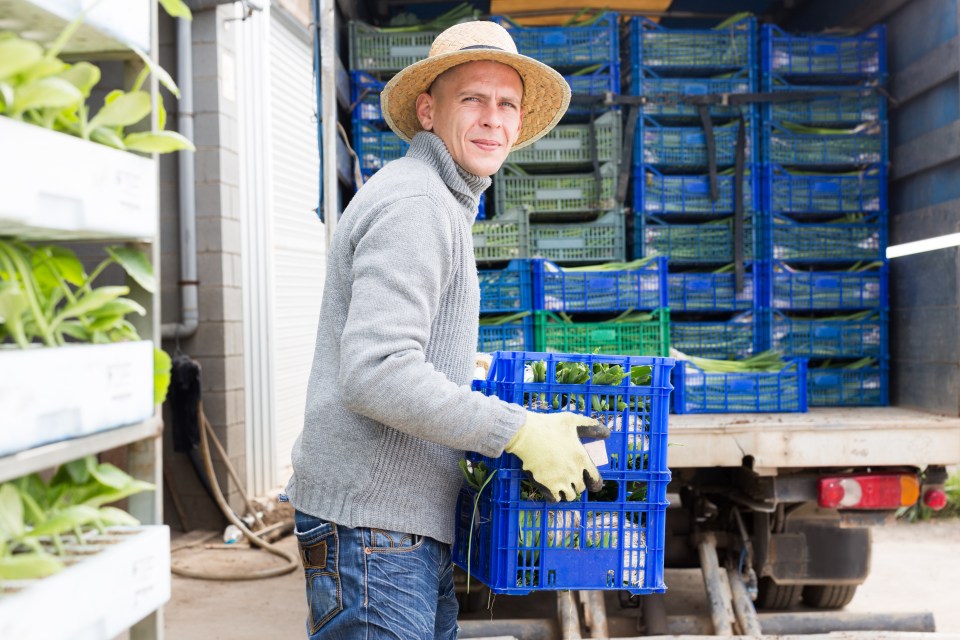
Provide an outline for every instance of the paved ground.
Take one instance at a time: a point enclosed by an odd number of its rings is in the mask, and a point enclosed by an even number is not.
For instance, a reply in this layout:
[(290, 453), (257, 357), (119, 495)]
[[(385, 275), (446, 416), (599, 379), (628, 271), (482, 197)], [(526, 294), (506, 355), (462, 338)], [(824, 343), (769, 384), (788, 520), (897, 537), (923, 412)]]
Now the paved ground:
[[(938, 630), (960, 634), (960, 521), (894, 525), (875, 529), (871, 577), (859, 590), (848, 610), (859, 612), (911, 612), (925, 610), (934, 611)], [(277, 578), (239, 582), (216, 582), (173, 577), (173, 597), (164, 611), (166, 636), (170, 640), (280, 640), (304, 638), (305, 601), (302, 572), (298, 571)], [(261, 551), (239, 549), (205, 549), (201, 546), (174, 552), (174, 565), (204, 571), (251, 571), (284, 563), (281, 559)], [(674, 580), (677, 594), (682, 584), (696, 580), (696, 572), (668, 572), (665, 577), (669, 588)], [(279, 543), (282, 548), (295, 553), (295, 539), (291, 535)]]

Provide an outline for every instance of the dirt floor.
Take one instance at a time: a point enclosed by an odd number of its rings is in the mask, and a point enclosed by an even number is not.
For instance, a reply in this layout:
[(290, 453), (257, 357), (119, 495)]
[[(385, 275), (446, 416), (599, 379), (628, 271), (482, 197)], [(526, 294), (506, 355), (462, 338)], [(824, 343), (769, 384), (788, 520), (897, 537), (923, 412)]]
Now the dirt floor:
[[(872, 575), (860, 589), (846, 611), (883, 613), (933, 611), (938, 631), (960, 635), (960, 520), (911, 524), (902, 523), (873, 529)], [(277, 578), (237, 582), (210, 581), (173, 577), (172, 599), (164, 610), (166, 637), (170, 640), (270, 640), (304, 638), (305, 599), (302, 573), (298, 570)], [(216, 572), (250, 572), (283, 564), (282, 559), (261, 551), (240, 548), (206, 549), (201, 545), (173, 552), (173, 565), (199, 571)], [(698, 571), (666, 571), (669, 614), (684, 608), (689, 612), (706, 611)], [(277, 544), (295, 554), (295, 539), (289, 535)], [(509, 604), (498, 601), (495, 612), (509, 610)], [(174, 549), (186, 539), (174, 537)]]

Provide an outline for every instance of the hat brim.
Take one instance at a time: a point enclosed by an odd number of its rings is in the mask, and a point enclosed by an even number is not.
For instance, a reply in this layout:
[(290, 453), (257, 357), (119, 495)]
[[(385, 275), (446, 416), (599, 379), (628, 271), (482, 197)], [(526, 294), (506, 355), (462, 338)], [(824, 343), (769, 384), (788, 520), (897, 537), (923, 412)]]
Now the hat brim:
[(416, 113), (416, 100), (419, 95), (427, 91), (438, 76), (445, 71), (460, 64), (476, 61), (493, 61), (508, 65), (516, 70), (523, 80), (524, 89), (521, 105), (524, 115), (520, 133), (511, 150), (521, 148), (532, 143), (550, 131), (564, 115), (569, 105), (571, 93), (570, 87), (559, 73), (547, 65), (527, 56), (506, 51), (485, 48), (455, 51), (424, 59), (403, 69), (386, 84), (381, 94), (381, 108), (385, 121), (398, 136), (409, 142), (416, 133), (423, 130)]

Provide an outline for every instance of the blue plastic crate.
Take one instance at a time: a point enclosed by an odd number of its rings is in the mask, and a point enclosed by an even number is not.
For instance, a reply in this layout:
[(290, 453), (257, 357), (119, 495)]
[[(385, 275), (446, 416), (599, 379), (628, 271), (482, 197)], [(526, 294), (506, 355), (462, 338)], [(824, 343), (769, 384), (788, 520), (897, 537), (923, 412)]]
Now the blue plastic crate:
[[(751, 93), (756, 90), (756, 82), (751, 70), (741, 70), (734, 74), (711, 78), (695, 78), (661, 77), (651, 72), (631, 74), (631, 95), (647, 97), (648, 102), (642, 107), (642, 113), (662, 121), (683, 119), (699, 121), (700, 117), (697, 106), (683, 101), (686, 97), (720, 94), (742, 94)], [(738, 117), (741, 107), (735, 106), (711, 105), (709, 112), (713, 118), (720, 119)]]
[(763, 412), (807, 412), (807, 361), (802, 358), (788, 359), (788, 365), (779, 372), (725, 373), (707, 373), (689, 362), (679, 360), (673, 371), (674, 392), (673, 397), (673, 409), (677, 414)]
[(825, 221), (807, 222), (798, 222), (782, 216), (773, 216), (769, 230), (769, 240), (773, 259), (796, 263), (884, 260), (887, 243), (887, 221), (885, 213), (877, 214), (848, 214), (843, 217)]
[[(591, 415), (613, 428), (609, 438), (594, 446), (605, 452), (606, 462), (597, 463), (606, 487), (599, 493), (586, 493), (569, 502), (551, 503), (533, 499), (527, 492), (520, 459), (508, 453), (494, 459), (468, 453), (472, 465), (483, 463), (494, 475), (481, 494), (465, 484), (458, 501), (453, 561), (496, 593), (524, 594), (536, 591), (571, 589), (627, 590), (635, 594), (664, 592), (663, 572), (666, 494), (670, 473), (666, 465), (668, 404), (670, 391), (669, 373), (674, 361), (669, 358), (543, 353), (499, 353), (495, 354), (487, 380), (474, 382), (474, 389), (538, 412), (571, 411)], [(633, 367), (650, 367), (650, 385), (632, 386), (628, 377), (618, 386), (560, 384), (555, 382), (524, 382), (526, 366), (539, 361), (546, 363), (546, 380), (555, 380), (558, 362), (580, 362), (591, 372), (599, 364), (620, 366), (628, 372)]]
[(734, 272), (718, 273), (692, 272), (668, 273), (669, 307), (674, 311), (737, 311), (751, 309), (755, 304), (755, 283), (753, 271), (745, 273), (743, 291), (736, 291), (735, 276)]
[[(649, 165), (665, 168), (674, 168), (687, 170), (704, 169), (709, 165), (706, 135), (702, 125), (678, 126), (664, 125), (649, 117), (643, 117), (638, 123), (635, 140), (634, 166)], [(718, 167), (729, 167), (734, 165), (739, 121), (734, 121), (724, 124), (718, 124), (713, 127), (716, 163)], [(755, 147), (754, 118), (747, 118), (745, 122), (747, 127), (745, 156), (746, 162), (750, 163)]]
[(766, 24), (761, 26), (761, 61), (763, 73), (812, 82), (816, 80), (827, 82), (855, 82), (868, 79), (885, 77), (887, 71), (886, 46), (886, 30), (884, 25), (878, 25), (856, 36), (814, 35), (791, 35), (774, 25)]
[[(782, 79), (768, 76), (764, 78), (764, 91), (775, 93), (797, 93), (797, 99), (792, 101), (773, 102), (762, 105), (763, 113), (766, 120), (772, 122), (786, 121), (817, 126), (836, 126), (855, 125), (866, 122), (876, 122), (885, 120), (887, 116), (887, 105), (886, 98), (880, 94), (876, 86), (868, 85), (835, 86), (825, 85), (803, 85), (790, 83)], [(827, 92), (831, 95), (803, 96), (805, 92)]]
[(352, 118), (354, 122), (365, 122), (380, 123), (384, 122), (380, 101), (380, 94), (386, 83), (379, 80), (373, 75), (364, 71), (350, 71), (351, 87)]
[[(717, 177), (718, 199), (712, 200), (710, 190), (710, 180), (709, 175), (665, 174), (650, 166), (634, 170), (634, 208), (636, 212), (656, 215), (667, 218), (672, 215), (732, 215), (735, 210), (735, 177), (731, 170)], [(759, 202), (758, 192), (759, 172), (756, 166), (751, 165), (744, 174), (743, 197), (744, 212), (755, 211), (755, 203)]]
[(668, 28), (645, 18), (635, 17), (630, 20), (630, 63), (637, 71), (650, 70), (669, 75), (712, 75), (726, 71), (757, 68), (756, 59), (756, 20), (752, 17), (746, 17), (723, 28), (703, 29), (676, 29)]
[(788, 315), (778, 311), (771, 311), (772, 348), (785, 355), (812, 358), (853, 358), (874, 357), (885, 360), (888, 352), (887, 315), (885, 310), (876, 310), (866, 314), (858, 314), (853, 317), (828, 318)]
[(888, 271), (886, 263), (863, 271), (843, 271), (829, 270), (807, 271), (791, 268), (781, 263), (773, 263), (770, 278), (770, 299), (772, 308), (796, 310), (856, 310), (888, 307)]
[(789, 125), (782, 123), (766, 122), (761, 133), (764, 157), (768, 163), (792, 166), (832, 168), (886, 163), (888, 159), (887, 134), (886, 122), (869, 123), (855, 128), (835, 129), (835, 133), (795, 131), (788, 129)]
[(561, 268), (551, 261), (539, 259), (533, 261), (533, 275), (534, 307), (539, 310), (571, 312), (618, 312), (630, 309), (649, 310), (667, 306), (667, 258), (660, 257), (639, 268), (627, 270), (582, 271)]
[(389, 162), (404, 156), (409, 148), (409, 143), (405, 142), (391, 130), (383, 130), (371, 125), (359, 123), (354, 123), (354, 150), (359, 158), (361, 169), (368, 176), (382, 168)]
[(808, 402), (810, 406), (887, 406), (889, 402), (889, 368), (885, 363), (858, 369), (812, 367), (808, 369)]
[(478, 203), (478, 212), (476, 220), (486, 220), (486, 192), (481, 194)]
[(614, 12), (605, 12), (589, 25), (531, 27), (519, 25), (505, 16), (492, 16), (491, 19), (505, 27), (515, 41), (519, 53), (529, 56), (554, 68), (581, 67), (597, 64), (619, 63), (619, 15)]
[[(653, 255), (667, 257), (671, 265), (721, 264), (733, 262), (735, 258), (734, 253), (733, 218), (729, 218), (702, 223), (671, 224), (655, 216), (639, 215), (635, 225), (635, 250), (640, 258)], [(753, 259), (756, 253), (756, 228), (752, 217), (747, 217), (744, 226), (744, 259)]]
[(887, 171), (885, 165), (875, 165), (850, 173), (830, 173), (810, 174), (806, 172), (793, 172), (778, 165), (771, 165), (764, 168), (764, 184), (765, 210), (774, 213), (788, 213), (792, 214), (882, 212), (887, 210)]
[(729, 320), (717, 321), (696, 321), (672, 320), (670, 328), (670, 341), (671, 347), (683, 353), (693, 356), (715, 359), (742, 359), (753, 355), (757, 349), (755, 334), (757, 327), (757, 318), (751, 311), (736, 315)]
[[(580, 75), (564, 75), (564, 79), (570, 86), (573, 95), (604, 96), (608, 91), (617, 95), (620, 91), (620, 69), (618, 64), (611, 63), (593, 71)], [(588, 105), (571, 103), (567, 111), (564, 115), (565, 120), (580, 118), (587, 116), (592, 112)], [(598, 105), (597, 110), (604, 108)]]
[(477, 352), (490, 353), (497, 351), (522, 351), (534, 348), (534, 324), (532, 313), (528, 311), (530, 315), (499, 325), (479, 325)]
[(480, 312), (489, 314), (498, 313), (512, 313), (533, 310), (533, 277), (531, 260), (517, 259), (509, 262), (506, 268), (495, 270), (478, 270), (480, 285)]

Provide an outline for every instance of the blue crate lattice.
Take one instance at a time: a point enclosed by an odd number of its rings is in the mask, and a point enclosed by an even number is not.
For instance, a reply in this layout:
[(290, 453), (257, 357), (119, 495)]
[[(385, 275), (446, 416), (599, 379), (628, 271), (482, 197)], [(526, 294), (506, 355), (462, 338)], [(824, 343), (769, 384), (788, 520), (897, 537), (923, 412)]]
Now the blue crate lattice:
[(678, 361), (673, 371), (674, 392), (673, 399), (673, 410), (679, 414), (761, 412), (807, 412), (807, 361), (801, 358), (789, 359), (785, 368), (778, 372), (724, 373), (708, 373), (686, 361)]
[[(465, 485), (458, 501), (453, 561), (466, 570), (469, 561), (471, 575), (487, 584), (494, 593), (525, 594), (534, 591), (569, 589), (627, 590), (634, 594), (664, 592), (663, 571), (666, 495), (670, 474), (666, 466), (669, 372), (674, 362), (667, 358), (535, 353), (496, 353), (487, 380), (474, 382), (474, 389), (541, 413), (562, 410), (586, 413), (611, 426), (612, 433), (602, 446), (606, 449), (607, 463), (597, 465), (608, 488), (599, 494), (584, 494), (569, 502), (553, 503), (527, 499), (520, 460), (509, 453), (495, 459), (468, 453), (471, 464), (484, 463), (495, 474), (482, 494)], [(631, 385), (628, 376), (620, 386), (565, 385), (554, 382), (524, 382), (525, 366), (537, 361), (546, 362), (546, 380), (555, 380), (558, 362), (580, 362), (591, 372), (596, 364), (620, 365), (628, 372), (633, 366), (650, 368), (650, 385)]]
[(588, 271), (565, 270), (548, 260), (533, 260), (534, 305), (536, 309), (569, 312), (618, 312), (630, 309), (649, 310), (667, 306), (667, 259), (660, 257), (637, 269)]

